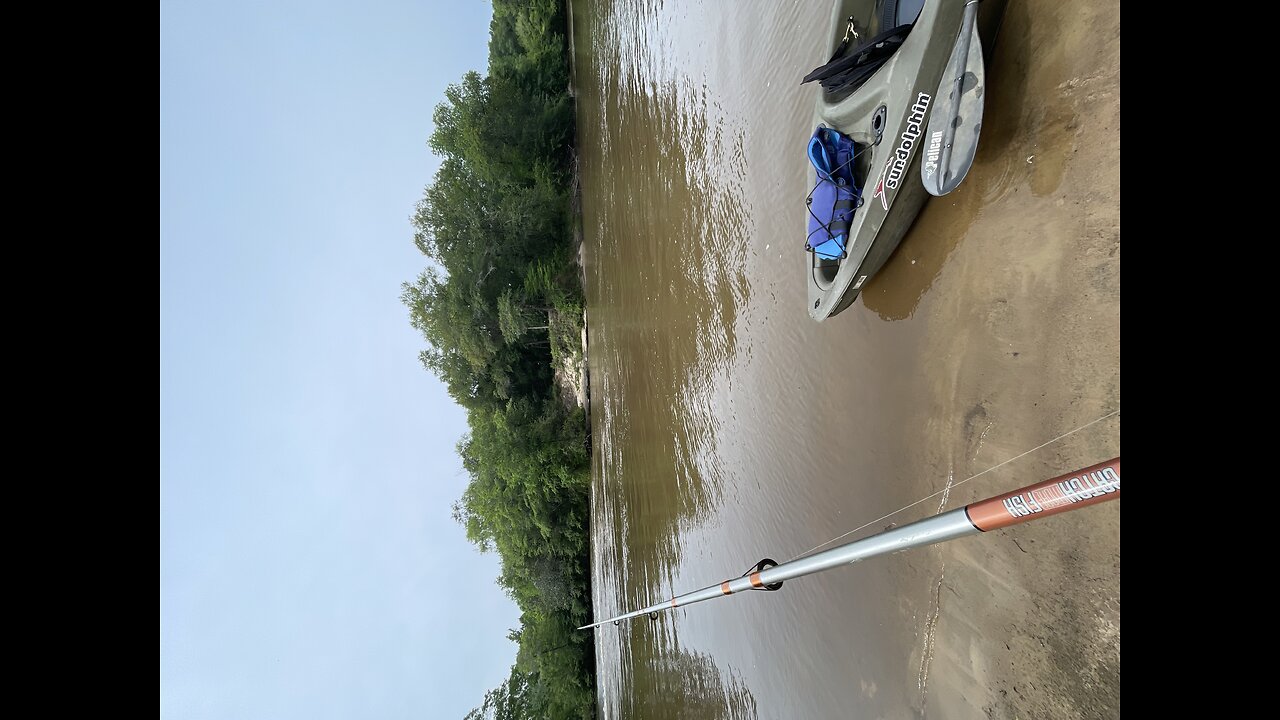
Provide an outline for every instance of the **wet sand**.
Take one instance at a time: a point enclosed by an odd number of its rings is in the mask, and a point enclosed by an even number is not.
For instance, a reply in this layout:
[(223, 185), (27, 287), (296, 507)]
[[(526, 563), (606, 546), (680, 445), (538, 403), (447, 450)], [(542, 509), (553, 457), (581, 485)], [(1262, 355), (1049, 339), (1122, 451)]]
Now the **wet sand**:
[[(942, 417), (951, 418), (939, 432), (955, 433), (985, 459), (975, 467), (1013, 455), (1120, 407), (1120, 42), (1118, 5), (1036, 3), (1010, 2), (994, 59), (989, 104), (1017, 110), (991, 114), (975, 171), (955, 198), (931, 201), (898, 254), (917, 263), (896, 262), (878, 279), (866, 306), (891, 316), (901, 275), (921, 265), (934, 245), (916, 239), (967, 224), (969, 229), (948, 257), (934, 292), (966, 298), (962, 304), (933, 304), (929, 323), (949, 330), (928, 333), (926, 370)], [(1120, 706), (1120, 508), (1118, 503), (1054, 521), (1017, 527), (978, 542), (952, 544), (936, 552), (944, 598), (935, 597), (934, 655), (927, 696), (930, 717), (972, 717), (975, 708), (993, 717), (1116, 717)], [(1119, 420), (1103, 422), (1110, 432), (1081, 433), (1038, 452), (1026, 471), (1049, 476), (1082, 460), (1119, 455)], [(1012, 415), (1022, 420), (995, 433), (994, 421)]]
[[(801, 233), (813, 91), (795, 82), (817, 63), (828, 5), (753, 3), (728, 12), (711, 3), (574, 2), (594, 442), (593, 557), (597, 617), (720, 581), (767, 555), (782, 560), (931, 493), (944, 494), (868, 529), (859, 536), (1120, 454), (1119, 7), (1011, 1), (988, 71), (987, 114), (975, 167), (956, 193), (929, 202), (893, 258), (848, 311), (820, 325), (805, 314)], [(795, 581), (778, 593), (749, 593), (596, 635), (602, 717), (1111, 717), (1119, 715), (1119, 502)], [(960, 481), (1071, 431), (1068, 436), (969, 482)]]

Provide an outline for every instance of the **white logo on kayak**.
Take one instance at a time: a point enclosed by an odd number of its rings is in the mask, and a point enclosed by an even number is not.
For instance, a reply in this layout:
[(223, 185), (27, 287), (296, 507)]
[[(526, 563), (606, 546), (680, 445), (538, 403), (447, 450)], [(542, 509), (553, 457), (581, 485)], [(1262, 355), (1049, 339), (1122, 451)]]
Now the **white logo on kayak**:
[(942, 146), (942, 131), (936, 131), (931, 134), (929, 143), (926, 153), (926, 162), (924, 166), (924, 174), (926, 178), (932, 177), (938, 167), (938, 163)]
[(873, 199), (879, 198), (884, 209), (888, 210), (887, 190), (897, 190), (915, 144), (920, 136), (925, 115), (932, 97), (926, 93), (920, 91), (907, 119), (907, 125), (901, 136), (899, 145), (887, 161), (873, 193)]

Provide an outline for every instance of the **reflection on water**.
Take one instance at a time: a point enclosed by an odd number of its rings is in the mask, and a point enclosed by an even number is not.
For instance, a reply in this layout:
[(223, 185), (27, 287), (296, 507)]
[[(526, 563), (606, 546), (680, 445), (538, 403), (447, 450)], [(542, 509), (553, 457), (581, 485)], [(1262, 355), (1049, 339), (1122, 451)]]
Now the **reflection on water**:
[(622, 632), (629, 635), (629, 643), (636, 655), (629, 674), (624, 681), (620, 704), (623, 715), (648, 718), (705, 718), (709, 720), (736, 720), (755, 719), (758, 714), (756, 699), (733, 668), (723, 669), (714, 662), (709, 654), (682, 646), (668, 619), (662, 618), (651, 622), (647, 620), (635, 623)]
[[(592, 299), (592, 332), (605, 356), (592, 359), (611, 368), (601, 390), (600, 470), (606, 478), (636, 461), (626, 455), (634, 447), (644, 447), (644, 464), (658, 470), (672, 492), (633, 498), (637, 503), (615, 509), (632, 514), (618, 519), (623, 528), (631, 521), (652, 529), (661, 543), (674, 541), (678, 524), (696, 523), (716, 501), (721, 486), (718, 417), (708, 400), (729, 381), (729, 369), (736, 350), (735, 315), (751, 298), (744, 272), (745, 255), (737, 240), (750, 232), (751, 217), (744, 204), (742, 179), (747, 173), (742, 131), (721, 113), (704, 85), (675, 71), (664, 50), (674, 42), (659, 4), (604, 6), (606, 13), (596, 25), (605, 41), (595, 47), (592, 79), (581, 102), (598, 102), (603, 111), (598, 124), (583, 130), (594, 142), (584, 150), (586, 185), (608, 201), (606, 209), (588, 204), (583, 221), (594, 230), (591, 254), (608, 260), (624, 277), (599, 277)], [(634, 22), (618, 22), (609, 9), (634, 11)], [(674, 556), (680, 549), (672, 544), (661, 555)], [(641, 571), (656, 575), (662, 568), (648, 566)], [(627, 404), (608, 400), (625, 395)]]
[[(597, 486), (593, 499), (594, 534), (612, 538), (594, 545), (596, 572), (629, 579), (615, 589), (597, 582), (597, 608), (650, 603), (654, 589), (672, 587), (687, 531), (702, 522), (718, 501), (724, 485), (720, 425), (713, 399), (728, 383), (737, 345), (737, 311), (751, 300), (740, 238), (751, 233), (751, 217), (742, 190), (748, 170), (741, 125), (726, 115), (702, 79), (684, 73), (672, 60), (694, 37), (662, 3), (635, 2), (577, 8), (576, 24), (596, 40), (578, 51), (579, 103), (600, 111), (594, 122), (581, 121), (583, 185), (590, 197), (583, 207), (591, 264), (602, 271), (589, 276), (593, 381), (593, 424)], [(645, 717), (678, 717), (680, 708), (695, 708), (700, 717), (754, 717), (754, 701), (734, 674), (716, 667), (707, 655), (681, 648), (674, 636), (649, 636), (647, 626), (602, 638), (601, 656), (617, 659), (625, 669), (619, 678), (601, 673), (601, 696), (606, 715), (635, 715), (638, 702)]]

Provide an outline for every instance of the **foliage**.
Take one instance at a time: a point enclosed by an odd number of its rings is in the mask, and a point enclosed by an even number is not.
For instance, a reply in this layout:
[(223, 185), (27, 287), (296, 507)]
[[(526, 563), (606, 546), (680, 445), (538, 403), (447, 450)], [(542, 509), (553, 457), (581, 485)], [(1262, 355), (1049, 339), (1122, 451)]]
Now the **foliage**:
[(412, 214), (415, 244), (433, 263), (401, 292), (413, 325), (429, 344), (419, 357), (467, 411), (469, 431), (457, 447), (470, 482), (453, 511), (472, 543), (501, 557), (500, 584), (521, 609), (521, 627), (509, 636), (520, 645), (516, 664), (505, 684), (489, 692), (468, 718), (590, 718), (594, 716), (594, 661), (591, 635), (574, 630), (590, 618), (588, 498), (589, 472), (585, 412), (565, 407), (554, 387), (552, 357), (580, 346), (582, 294), (572, 255), (570, 146), (573, 136), (573, 104), (569, 93), (564, 4), (558, 0), (493, 0), (488, 76), (472, 72), (448, 88), (434, 115), (435, 128), (427, 144), (442, 163)]

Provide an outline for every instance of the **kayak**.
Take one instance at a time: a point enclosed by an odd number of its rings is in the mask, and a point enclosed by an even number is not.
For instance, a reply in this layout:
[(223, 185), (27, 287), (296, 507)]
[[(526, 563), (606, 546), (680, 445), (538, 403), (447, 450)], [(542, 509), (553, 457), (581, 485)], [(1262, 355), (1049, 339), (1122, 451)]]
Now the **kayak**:
[(995, 39), (1006, 0), (836, 0), (823, 56), (831, 59), (808, 75), (804, 82), (819, 82), (814, 118), (815, 132), (807, 152), (814, 171), (813, 188), (806, 199), (808, 311), (820, 322), (850, 307), (867, 283), (888, 261), (930, 195), (945, 195), (961, 183), (973, 161), (981, 128), (985, 83), (985, 63), (980, 35)]

